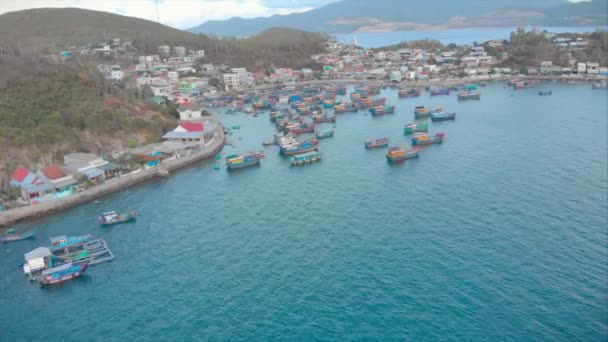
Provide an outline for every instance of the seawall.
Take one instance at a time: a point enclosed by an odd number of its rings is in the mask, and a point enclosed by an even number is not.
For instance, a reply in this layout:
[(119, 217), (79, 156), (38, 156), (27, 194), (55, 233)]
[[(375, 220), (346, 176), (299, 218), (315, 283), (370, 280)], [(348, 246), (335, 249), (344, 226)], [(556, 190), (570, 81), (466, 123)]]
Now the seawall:
[(102, 184), (72, 195), (62, 199), (57, 199), (0, 212), (0, 227), (17, 223), (24, 220), (42, 217), (86, 203), (90, 202), (98, 198), (118, 191), (123, 190), (148, 180), (158, 177), (162, 177), (162, 170), (170, 172), (186, 167), (195, 163), (215, 156), (223, 147), (225, 143), (225, 136), (221, 124), (218, 130), (218, 134), (214, 138), (213, 142), (200, 153), (166, 161), (160, 164), (160, 168), (154, 168), (143, 170), (139, 172), (126, 175), (110, 180)]

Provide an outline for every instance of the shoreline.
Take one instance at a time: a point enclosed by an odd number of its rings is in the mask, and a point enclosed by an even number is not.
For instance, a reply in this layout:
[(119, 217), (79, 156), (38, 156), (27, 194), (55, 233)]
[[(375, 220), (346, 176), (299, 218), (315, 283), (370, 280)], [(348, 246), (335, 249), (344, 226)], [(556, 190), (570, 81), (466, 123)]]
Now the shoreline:
[(90, 202), (96, 199), (134, 186), (149, 180), (159, 177), (167, 177), (172, 172), (213, 157), (222, 150), (226, 142), (226, 138), (223, 130), (223, 126), (218, 121), (218, 134), (213, 141), (203, 152), (196, 154), (166, 161), (160, 164), (160, 167), (156, 167), (125, 175), (108, 181), (102, 184), (72, 195), (62, 199), (48, 200), (50, 201), (7, 210), (0, 212), (0, 227), (5, 228), (9, 225), (11, 225), (25, 221), (44, 217), (56, 213)]

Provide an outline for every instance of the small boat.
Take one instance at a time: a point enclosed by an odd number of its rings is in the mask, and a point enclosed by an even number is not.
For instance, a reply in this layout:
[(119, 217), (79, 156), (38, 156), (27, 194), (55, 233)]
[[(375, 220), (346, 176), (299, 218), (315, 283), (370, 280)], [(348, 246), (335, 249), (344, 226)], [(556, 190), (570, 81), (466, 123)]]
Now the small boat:
[(390, 141), (388, 138), (384, 137), (382, 138), (374, 139), (366, 141), (365, 144), (365, 148), (369, 149), (372, 148), (379, 148), (388, 146), (388, 145)]
[(268, 140), (264, 140), (262, 143), (263, 146), (270, 146), (274, 144), (274, 140), (270, 139)]
[(479, 100), (481, 95), (481, 94), (477, 92), (467, 91), (461, 91), (463, 92), (458, 92), (457, 95), (458, 100)]
[(103, 226), (107, 226), (134, 221), (136, 218), (136, 212), (132, 210), (126, 214), (118, 214), (117, 212), (113, 211), (103, 213), (100, 217), (100, 222)]
[(55, 285), (63, 283), (69, 281), (78, 277), (84, 273), (87, 267), (87, 263), (83, 262), (76, 264), (70, 262), (61, 265), (44, 270), (40, 279), (39, 280), (40, 284), (45, 285)]
[(412, 145), (416, 146), (417, 145), (428, 145), (438, 143), (442, 143), (445, 133), (438, 133), (434, 135), (436, 136), (430, 136), (426, 133), (415, 133), (412, 137)]
[(358, 112), (358, 110), (357, 106), (353, 103), (343, 103), (339, 105), (336, 105), (334, 108), (336, 114), (341, 113), (354, 112)]
[(387, 162), (392, 163), (405, 161), (405, 160), (418, 157), (420, 152), (421, 148), (417, 147), (407, 150), (403, 148), (399, 147), (390, 147), (386, 154)]
[(261, 157), (258, 154), (252, 153), (241, 156), (237, 155), (231, 155), (226, 157), (226, 162), (227, 170), (230, 171), (236, 169), (244, 168), (251, 166), (259, 165)]
[(608, 82), (596, 82), (592, 84), (592, 89), (608, 89)]
[(427, 132), (428, 130), (428, 124), (426, 123), (419, 123), (413, 122), (415, 123), (410, 123), (405, 125), (404, 128), (404, 134), (407, 135), (414, 134), (412, 133)]
[(315, 139), (311, 139), (301, 142), (294, 142), (281, 146), (280, 152), (282, 155), (289, 156), (300, 154), (316, 150), (318, 147), (319, 141)]
[(27, 239), (32, 238), (36, 235), (34, 231), (30, 231), (22, 233), (18, 233), (13, 229), (9, 229), (4, 236), (0, 237), (0, 242), (4, 243), (7, 242), (11, 242), (23, 240)]
[(310, 151), (312, 152), (308, 152), (290, 157), (291, 165), (298, 165), (296, 166), (308, 164), (321, 160), (323, 156), (322, 154), (316, 151)]
[(430, 94), (431, 96), (442, 95), (449, 95), (450, 93), (450, 88), (438, 87), (436, 88), (431, 88), (430, 90)]
[(550, 90), (539, 90), (538, 94), (541, 96), (552, 95), (552, 91)]
[(326, 131), (317, 131), (315, 134), (316, 138), (319, 139), (329, 138), (334, 136), (335, 131), (333, 130), (328, 130)]
[(424, 106), (416, 106), (414, 110), (414, 113), (416, 118), (427, 117), (430, 115), (430, 110), (428, 109)]
[(286, 126), (285, 129), (286, 132), (292, 134), (296, 134), (309, 133), (314, 131), (315, 126), (314, 122), (312, 123), (303, 123), (298, 125), (294, 125)]
[(387, 106), (381, 105), (383, 106), (378, 106), (370, 108), (369, 110), (372, 115), (373, 116), (377, 116), (387, 114), (393, 114), (395, 111), (395, 106)]
[(313, 122), (317, 123), (336, 122), (335, 116), (329, 117), (322, 114), (318, 114), (313, 116)]
[(422, 94), (421, 93), (419, 90), (413, 89), (402, 89), (398, 91), (398, 97), (401, 98), (405, 98), (418, 97)]
[(452, 113), (434, 112), (431, 115), (431, 120), (434, 121), (440, 121), (455, 120), (456, 113)]

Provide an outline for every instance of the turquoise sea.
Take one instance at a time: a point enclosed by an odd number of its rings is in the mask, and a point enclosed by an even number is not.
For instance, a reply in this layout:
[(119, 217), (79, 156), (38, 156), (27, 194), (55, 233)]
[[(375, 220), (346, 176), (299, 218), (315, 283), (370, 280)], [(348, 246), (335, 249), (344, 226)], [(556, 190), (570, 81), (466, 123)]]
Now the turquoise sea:
[[(214, 169), (211, 161), (102, 199), (100, 205), (85, 205), (39, 221), (21, 224), (18, 228), (36, 227), (37, 240), (0, 245), (0, 341), (72, 341), (327, 340), (496, 340), (604, 341), (608, 338), (607, 127), (608, 98), (605, 90), (591, 90), (590, 85), (542, 85), (554, 91), (552, 96), (537, 96), (538, 88), (515, 91), (500, 83), (481, 88), (482, 101), (458, 102), (454, 95), (399, 100), (395, 90), (384, 90), (389, 104), (397, 104), (397, 114), (377, 117), (356, 113), (339, 115), (334, 138), (321, 141), (320, 149), (327, 157), (320, 163), (298, 168), (279, 157), (275, 146), (269, 147), (261, 166), (232, 173)], [(113, 263), (91, 267), (81, 279), (53, 288), (42, 288), (26, 280), (18, 266), (25, 252), (47, 243), (50, 236), (89, 233), (107, 240), (117, 258)], [(364, 150), (363, 140), (387, 135), (395, 145), (410, 145), (401, 128), (413, 119), (413, 109), (417, 104), (457, 112), (456, 122), (431, 123), (431, 132), (445, 131), (445, 144), (426, 147), (419, 159), (392, 166), (385, 162), (384, 150)], [(267, 116), (221, 115), (227, 126), (241, 125), (230, 138), (236, 148), (227, 147), (221, 154), (261, 149), (261, 143), (275, 132)], [(95, 219), (103, 210), (131, 210), (141, 213), (136, 223), (101, 229)]]
[[(509, 39), (510, 33), (517, 29), (515, 27), (507, 28), (502, 27), (494, 28), (467, 28), (436, 30), (405, 30), (385, 32), (368, 32), (341, 34), (333, 34), (337, 41), (347, 44), (353, 44), (354, 36), (358, 36), (359, 46), (366, 48), (372, 48), (386, 46), (399, 43), (403, 41), (420, 40), (426, 39), (437, 40), (444, 44), (454, 43), (459, 45), (466, 44), (479, 43), (491, 40), (500, 40)], [(561, 33), (565, 32), (580, 33), (589, 33), (594, 31), (595, 27), (542, 27), (541, 30), (547, 30), (553, 33)]]

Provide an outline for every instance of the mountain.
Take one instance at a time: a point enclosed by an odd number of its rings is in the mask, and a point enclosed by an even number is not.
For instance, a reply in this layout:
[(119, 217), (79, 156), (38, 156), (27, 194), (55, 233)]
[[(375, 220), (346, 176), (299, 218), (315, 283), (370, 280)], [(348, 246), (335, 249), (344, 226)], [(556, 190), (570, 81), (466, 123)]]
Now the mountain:
[(210, 34), (222, 36), (247, 36), (275, 26), (286, 27), (309, 31), (332, 33), (341, 33), (359, 31), (436, 28), (507, 26), (530, 25), (556, 26), (564, 24), (578, 26), (606, 25), (608, 18), (606, 10), (608, 0), (594, 0), (587, 2), (572, 3), (566, 0), (521, 0), (499, 1), (477, 0), (439, 1), (430, 2), (426, 0), (344, 0), (305, 12), (252, 19), (234, 18), (222, 21), (209, 21), (190, 29), (191, 32)]

